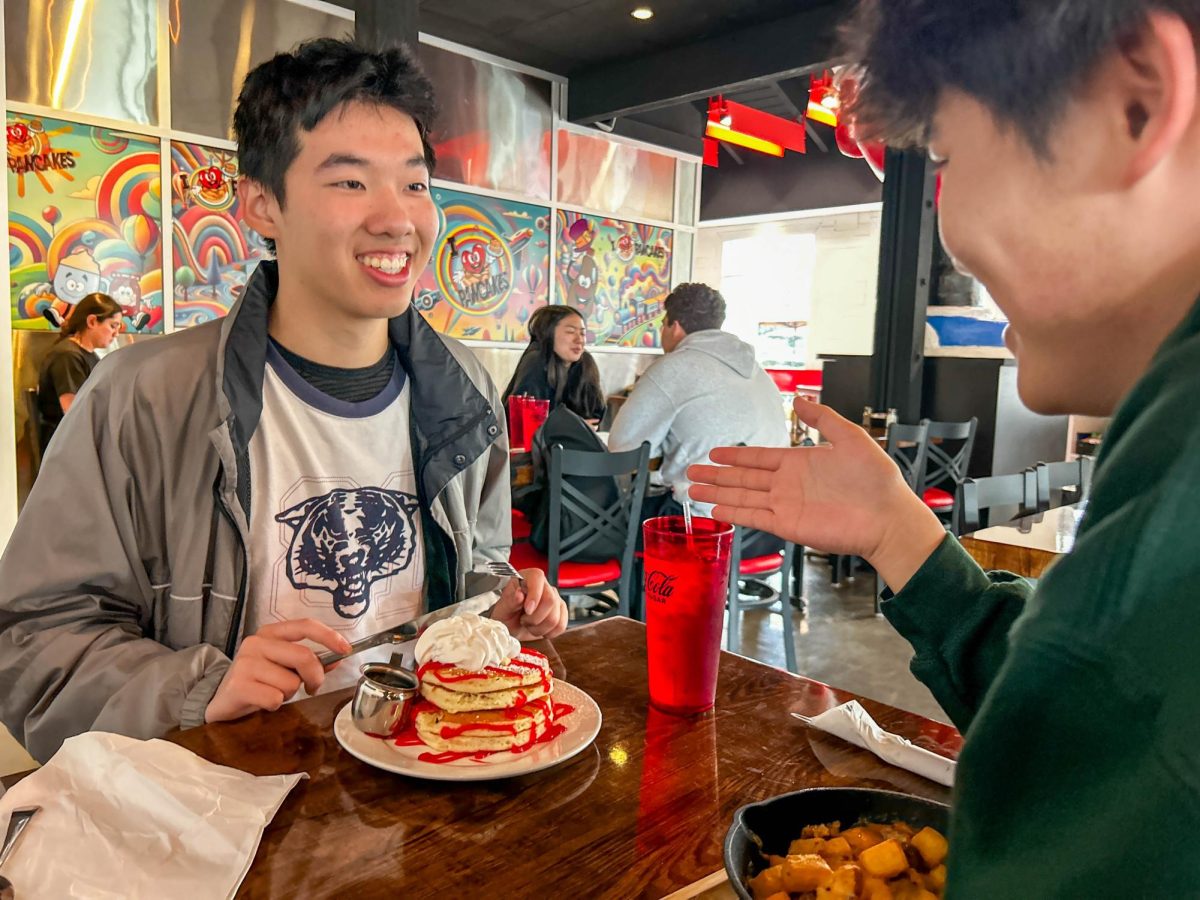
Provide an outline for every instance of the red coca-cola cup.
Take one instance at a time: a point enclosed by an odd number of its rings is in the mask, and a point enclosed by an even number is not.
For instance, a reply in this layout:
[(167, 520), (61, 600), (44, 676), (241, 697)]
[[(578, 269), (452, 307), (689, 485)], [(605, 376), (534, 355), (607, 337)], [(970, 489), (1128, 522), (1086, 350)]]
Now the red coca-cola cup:
[(651, 518), (643, 524), (649, 698), (653, 707), (677, 715), (693, 715), (714, 707), (718, 662), (729, 577), (733, 526), (707, 518), (693, 517), (691, 534), (686, 531), (683, 516)]

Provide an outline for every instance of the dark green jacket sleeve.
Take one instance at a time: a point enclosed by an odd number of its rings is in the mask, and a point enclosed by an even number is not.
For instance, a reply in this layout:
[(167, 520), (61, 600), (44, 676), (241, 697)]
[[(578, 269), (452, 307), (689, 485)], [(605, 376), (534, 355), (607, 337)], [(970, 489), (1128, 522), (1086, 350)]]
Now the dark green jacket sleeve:
[(927, 686), (959, 730), (965, 733), (1008, 653), (1008, 632), (1034, 589), (1031, 581), (1005, 572), (986, 573), (949, 534), (900, 592), (883, 603), (882, 611), (894, 628), (911, 643), (915, 651), (910, 667), (915, 676)]

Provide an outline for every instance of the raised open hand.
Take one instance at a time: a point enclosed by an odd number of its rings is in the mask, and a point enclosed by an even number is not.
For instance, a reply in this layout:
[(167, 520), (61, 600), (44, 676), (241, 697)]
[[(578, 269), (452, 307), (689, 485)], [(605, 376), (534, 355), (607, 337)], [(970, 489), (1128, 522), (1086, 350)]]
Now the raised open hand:
[(802, 545), (828, 552), (861, 556), (875, 564), (893, 589), (907, 580), (945, 536), (945, 529), (906, 484), (897, 466), (866, 431), (826, 407), (797, 398), (794, 408), (803, 422), (817, 429), (829, 443), (807, 448), (717, 448), (709, 456), (716, 465), (697, 465), (690, 468), (691, 498), (715, 505), (714, 518), (762, 530)]

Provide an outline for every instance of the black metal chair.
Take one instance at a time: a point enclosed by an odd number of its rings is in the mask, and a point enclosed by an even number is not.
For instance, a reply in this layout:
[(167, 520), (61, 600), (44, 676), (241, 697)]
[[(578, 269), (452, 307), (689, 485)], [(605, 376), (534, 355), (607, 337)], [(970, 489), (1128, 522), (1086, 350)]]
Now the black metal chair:
[(929, 423), (926, 419), (917, 425), (901, 424), (893, 424), (887, 429), (886, 450), (888, 456), (896, 462), (910, 488), (919, 494), (922, 482), (926, 475)]
[[(1040, 463), (1034, 468), (1036, 483), (1037, 511), (1042, 512), (1065, 505), (1085, 501), (1090, 492), (1093, 466), (1093, 460), (1088, 457), (1080, 457), (1075, 460), (1066, 462)], [(1063, 489), (1074, 489), (1068, 493)]]
[[(739, 652), (741, 636), (741, 615), (746, 610), (767, 608), (772, 613), (781, 616), (786, 666), (789, 673), (798, 674), (788, 581), (792, 570), (795, 545), (785, 541), (782, 550), (759, 557), (743, 558), (744, 539), (748, 530), (739, 526), (735, 528), (731, 554), (730, 574), (727, 604), (729, 616), (726, 634), (726, 649), (732, 652)], [(781, 576), (781, 589), (777, 592), (759, 579), (776, 574)]]
[[(528, 543), (515, 544), (510, 554), (510, 562), (518, 569), (529, 567), (542, 568), (564, 598), (616, 590), (618, 599), (616, 614), (629, 617), (635, 571), (634, 559), (642, 506), (648, 481), (650, 445), (645, 441), (639, 448), (619, 453), (567, 450), (560, 444), (552, 445), (550, 455), (549, 549), (545, 556)], [(573, 562), (596, 545), (619, 545), (621, 555), (603, 562)], [(612, 488), (615, 484), (615, 499), (607, 503), (598, 502), (587, 492), (588, 482), (604, 479), (602, 495), (613, 496)]]
[(957, 489), (967, 476), (977, 430), (978, 420), (973, 416), (968, 422), (943, 422), (922, 420), (928, 427), (928, 436), (925, 473), (921, 485), (920, 493), (925, 504), (952, 527), (956, 516)]
[[(953, 528), (954, 535), (970, 533), (986, 527), (1036, 512), (1037, 502), (1036, 478), (1032, 468), (1020, 473), (965, 480), (960, 484), (956, 500), (956, 515)], [(992, 522), (993, 512), (1005, 512), (1000, 521)]]

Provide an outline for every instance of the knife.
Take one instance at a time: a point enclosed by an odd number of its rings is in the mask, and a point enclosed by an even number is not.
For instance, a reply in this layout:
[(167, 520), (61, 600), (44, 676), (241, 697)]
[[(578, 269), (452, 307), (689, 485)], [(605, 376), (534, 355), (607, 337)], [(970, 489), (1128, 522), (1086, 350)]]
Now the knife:
[(397, 644), (416, 639), (433, 623), (466, 613), (475, 613), (487, 618), (498, 599), (496, 590), (490, 590), (445, 607), (429, 612), (396, 626), (351, 643), (349, 653), (340, 653), (333, 651), (318, 655), (318, 662), (325, 667), (366, 650), (386, 644)]

